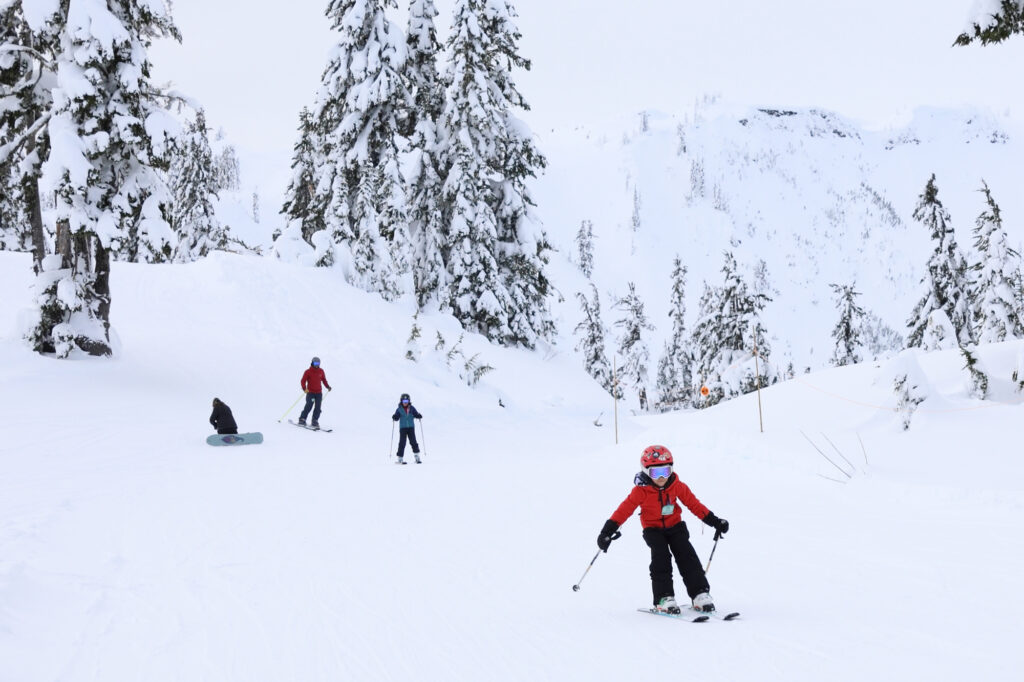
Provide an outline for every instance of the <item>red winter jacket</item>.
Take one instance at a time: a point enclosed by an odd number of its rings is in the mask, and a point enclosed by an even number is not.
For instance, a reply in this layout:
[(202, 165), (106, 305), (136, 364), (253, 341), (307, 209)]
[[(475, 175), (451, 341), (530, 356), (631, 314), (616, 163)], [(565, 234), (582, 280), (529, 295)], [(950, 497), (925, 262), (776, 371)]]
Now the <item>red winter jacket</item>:
[[(665, 528), (681, 523), (681, 508), (676, 499), (684, 505), (698, 518), (702, 520), (711, 512), (696, 497), (689, 488), (673, 473), (664, 488), (659, 488), (652, 483), (645, 485), (636, 485), (610, 518), (621, 526), (639, 505), (642, 528), (654, 527)], [(663, 508), (671, 504), (673, 508), (670, 514), (663, 515)]]
[(321, 383), (329, 389), (331, 388), (322, 369), (318, 367), (310, 367), (304, 373), (300, 381), (300, 385), (304, 391), (312, 393), (322, 393), (322, 388)]

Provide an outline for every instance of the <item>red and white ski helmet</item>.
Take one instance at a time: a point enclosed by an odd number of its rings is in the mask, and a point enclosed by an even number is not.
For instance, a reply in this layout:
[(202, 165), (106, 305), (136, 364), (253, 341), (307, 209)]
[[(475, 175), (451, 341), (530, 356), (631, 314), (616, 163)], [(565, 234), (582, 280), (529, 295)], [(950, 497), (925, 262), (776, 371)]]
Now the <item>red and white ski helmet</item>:
[(641, 462), (642, 466), (645, 470), (653, 466), (664, 465), (673, 465), (673, 456), (667, 447), (660, 445), (651, 445), (644, 449), (641, 458)]

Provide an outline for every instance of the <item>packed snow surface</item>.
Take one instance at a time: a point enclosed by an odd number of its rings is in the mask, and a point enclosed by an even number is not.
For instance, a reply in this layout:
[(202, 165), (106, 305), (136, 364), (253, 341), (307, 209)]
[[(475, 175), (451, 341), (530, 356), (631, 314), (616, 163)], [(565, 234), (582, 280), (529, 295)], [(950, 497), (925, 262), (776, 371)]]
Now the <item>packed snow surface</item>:
[[(19, 311), (30, 307), (30, 257), (0, 252), (0, 379), (0, 680), (164, 680), (625, 680), (672, 671), (693, 680), (1015, 680), (1022, 663), (1019, 621), (1024, 608), (1024, 474), (1019, 443), (1024, 407), (1010, 380), (997, 383), (990, 401), (971, 400), (959, 355), (941, 353), (805, 374), (762, 392), (763, 433), (756, 394), (707, 410), (642, 416), (615, 409), (568, 352), (500, 350), (467, 333), (452, 361), (447, 356), (460, 335), (453, 319), (420, 315), (419, 362), (404, 359), (414, 310), (344, 286), (331, 271), (295, 267), (266, 259), (219, 254), (188, 266), (114, 265), (112, 321), (120, 346), (114, 359), (56, 361), (33, 353), (20, 339)], [(630, 489), (641, 449), (653, 442), (673, 449), (678, 473), (704, 503), (733, 526), (717, 547), (708, 576), (719, 608), (742, 611), (742, 620), (694, 625), (636, 613), (650, 602), (647, 550), (635, 517), (573, 592), (594, 555), (597, 531)], [(298, 412), (299, 376), (317, 354), (334, 390), (325, 395), (322, 423), (334, 433), (312, 433), (286, 424)], [(393, 463), (391, 412), (404, 391), (425, 416), (418, 428), (425, 463), (400, 467)], [(212, 397), (230, 405), (242, 431), (262, 431), (264, 444), (215, 449), (205, 443)], [(911, 361), (921, 369), (929, 394), (903, 432), (889, 376)], [(982, 348), (980, 356), (994, 376), (1020, 362), (1021, 341)], [(495, 368), (472, 387), (459, 375), (472, 354)], [(712, 534), (692, 516), (687, 522), (703, 562), (712, 550)]]

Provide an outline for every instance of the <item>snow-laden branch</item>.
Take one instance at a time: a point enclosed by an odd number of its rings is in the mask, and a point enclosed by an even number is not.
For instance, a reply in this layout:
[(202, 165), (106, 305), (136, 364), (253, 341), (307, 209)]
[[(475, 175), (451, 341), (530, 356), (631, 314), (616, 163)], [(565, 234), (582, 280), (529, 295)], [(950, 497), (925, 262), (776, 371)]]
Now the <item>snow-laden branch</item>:
[(29, 47), (3, 43), (0, 47), (0, 56), (6, 53), (25, 53), (33, 57), (30, 72), (18, 82), (10, 86), (0, 87), (0, 98), (16, 94), (24, 90), (35, 87), (42, 75), (42, 69), (44, 65), (52, 68), (52, 64), (44, 55)]
[(46, 112), (23, 133), (13, 138), (11, 142), (0, 146), (0, 165), (7, 163), (17, 149), (21, 147), (25, 142), (33, 137), (40, 129), (47, 124), (51, 116), (51, 112)]

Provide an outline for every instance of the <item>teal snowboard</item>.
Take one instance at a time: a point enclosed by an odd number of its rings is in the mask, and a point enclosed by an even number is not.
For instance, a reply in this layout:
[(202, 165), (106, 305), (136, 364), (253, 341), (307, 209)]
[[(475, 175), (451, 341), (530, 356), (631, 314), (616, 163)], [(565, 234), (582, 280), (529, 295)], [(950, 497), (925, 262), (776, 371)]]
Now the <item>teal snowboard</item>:
[(259, 444), (263, 442), (263, 437), (262, 433), (257, 432), (255, 433), (231, 434), (216, 434), (209, 436), (206, 441), (209, 445), (216, 446), (225, 446), (255, 444)]

